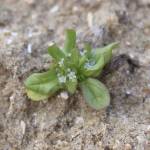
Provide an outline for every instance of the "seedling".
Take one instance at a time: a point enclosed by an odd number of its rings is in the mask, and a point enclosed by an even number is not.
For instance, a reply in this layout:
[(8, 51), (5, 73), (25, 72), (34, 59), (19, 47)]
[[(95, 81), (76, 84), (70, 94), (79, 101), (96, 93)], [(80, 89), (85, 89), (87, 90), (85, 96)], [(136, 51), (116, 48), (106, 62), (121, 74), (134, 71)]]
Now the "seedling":
[(65, 43), (63, 49), (58, 48), (56, 44), (54, 44), (48, 48), (48, 52), (53, 60), (50, 68), (47, 72), (39, 73), (35, 73), (28, 77), (25, 82), (26, 91), (29, 98), (34, 101), (38, 101), (46, 99), (52, 95), (59, 90), (66, 90), (71, 94), (75, 93), (78, 86), (80, 87), (84, 96), (85, 100), (89, 105), (95, 109), (103, 108), (109, 105), (110, 101), (110, 96), (108, 91), (104, 84), (98, 80), (94, 78), (100, 75), (104, 67), (110, 60), (112, 56), (112, 49), (118, 45), (117, 43), (113, 43), (101, 48), (92, 49), (90, 45), (86, 43), (83, 51), (79, 51), (76, 45), (76, 32), (69, 28), (66, 32), (66, 38)]

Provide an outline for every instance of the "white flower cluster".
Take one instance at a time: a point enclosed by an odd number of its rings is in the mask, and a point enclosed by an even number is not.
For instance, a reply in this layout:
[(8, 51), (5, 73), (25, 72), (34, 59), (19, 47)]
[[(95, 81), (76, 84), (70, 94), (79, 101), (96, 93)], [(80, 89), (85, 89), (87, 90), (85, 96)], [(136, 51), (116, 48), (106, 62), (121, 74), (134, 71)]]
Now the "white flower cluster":
[(58, 63), (61, 68), (64, 64), (64, 58), (62, 58)]
[(58, 75), (58, 79), (59, 83), (65, 83), (66, 81), (66, 76), (61, 75), (63, 76)]
[(77, 78), (75, 73), (73, 70), (72, 72), (70, 68), (68, 68), (67, 71), (67, 75), (62, 75), (58, 73), (57, 75), (59, 83), (65, 83), (67, 81), (67, 77), (69, 80), (75, 80)]
[(94, 60), (93, 61), (89, 61), (86, 63), (85, 63), (84, 67), (85, 69), (89, 69), (93, 67), (96, 63)]
[(71, 80), (75, 80), (76, 79), (76, 75), (75, 72), (72, 71), (67, 74), (67, 75), (70, 81)]

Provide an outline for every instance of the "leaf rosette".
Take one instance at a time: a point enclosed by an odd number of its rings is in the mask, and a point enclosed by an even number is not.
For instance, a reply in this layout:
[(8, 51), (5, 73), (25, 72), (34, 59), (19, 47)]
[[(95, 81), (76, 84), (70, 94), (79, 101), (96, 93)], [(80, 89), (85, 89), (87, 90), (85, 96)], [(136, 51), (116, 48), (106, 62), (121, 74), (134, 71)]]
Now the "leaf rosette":
[(80, 87), (85, 98), (85, 100), (92, 108), (96, 109), (100, 109), (105, 107), (109, 105), (110, 101), (110, 96), (108, 91), (104, 84), (98, 80), (91, 77), (97, 77), (102, 71), (105, 65), (109, 63), (112, 57), (112, 50), (118, 46), (118, 43), (113, 43), (101, 48), (92, 49), (90, 44), (86, 43), (83, 50), (81, 51), (77, 48), (76, 43), (76, 32), (72, 29), (67, 29), (66, 32), (66, 38), (64, 48), (60, 49), (56, 44), (51, 45), (48, 49), (48, 54), (52, 57), (53, 61), (51, 67), (47, 72), (39, 73), (34, 73), (26, 79), (25, 84), (26, 89), (28, 97), (34, 101), (38, 101), (46, 99), (52, 95), (59, 90), (66, 90), (71, 94), (75, 93), (78, 86)]

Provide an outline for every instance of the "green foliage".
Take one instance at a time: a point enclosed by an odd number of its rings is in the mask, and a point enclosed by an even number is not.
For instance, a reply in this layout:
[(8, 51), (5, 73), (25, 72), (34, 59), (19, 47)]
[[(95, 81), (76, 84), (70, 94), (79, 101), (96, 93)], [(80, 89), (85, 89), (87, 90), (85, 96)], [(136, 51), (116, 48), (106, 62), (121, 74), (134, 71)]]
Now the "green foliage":
[(48, 52), (52, 57), (58, 61), (62, 58), (66, 56), (65, 55), (56, 45), (55, 43), (54, 45), (53, 45), (48, 48)]
[(104, 67), (111, 60), (112, 54), (112, 50), (119, 44), (115, 43), (110, 44), (102, 48), (92, 49), (90, 44), (86, 43), (83, 51), (79, 51), (76, 45), (76, 32), (69, 28), (66, 32), (66, 38), (64, 46), (62, 50), (58, 48), (56, 44), (53, 45), (48, 48), (48, 52), (54, 61), (51, 66), (51, 67), (47, 72), (41, 73), (35, 73), (28, 77), (25, 82), (26, 91), (29, 98), (35, 101), (39, 101), (45, 99), (49, 97), (59, 90), (65, 89), (71, 94), (75, 93), (78, 84), (82, 91), (86, 101), (92, 108), (96, 109), (100, 109), (105, 107), (109, 105), (110, 99), (109, 93), (107, 89), (101, 82), (96, 79), (90, 77), (97, 77), (102, 71)]
[(105, 84), (103, 84), (97, 80), (95, 79), (90, 78), (86, 79), (83, 83), (82, 81), (81, 86), (83, 93), (83, 94), (87, 103), (92, 107), (96, 109), (99, 109), (107, 106), (107, 104), (108, 106), (110, 102), (110, 98), (109, 93), (107, 89), (104, 85)]
[(76, 32), (72, 29), (67, 29), (66, 32), (66, 38), (64, 47), (64, 51), (66, 54), (72, 50), (72, 49), (76, 47)]

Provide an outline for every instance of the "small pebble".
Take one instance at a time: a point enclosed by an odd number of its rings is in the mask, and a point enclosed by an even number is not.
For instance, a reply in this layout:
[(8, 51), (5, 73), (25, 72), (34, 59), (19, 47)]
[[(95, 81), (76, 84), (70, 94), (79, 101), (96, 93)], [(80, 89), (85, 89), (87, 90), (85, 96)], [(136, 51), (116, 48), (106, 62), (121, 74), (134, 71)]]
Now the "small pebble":
[(14, 37), (17, 37), (18, 35), (18, 33), (17, 32), (13, 32), (10, 34)]
[(50, 12), (52, 13), (56, 13), (59, 9), (59, 6), (57, 5), (55, 5), (55, 6), (51, 8)]
[(15, 97), (14, 95), (13, 95), (9, 97), (10, 101), (14, 101)]
[(131, 74), (130, 73), (130, 71), (128, 70), (126, 70), (127, 75)]
[(134, 59), (135, 58), (134, 54), (130, 53), (129, 55), (131, 59)]
[(20, 124), (22, 131), (23, 136), (25, 133), (26, 125), (24, 121), (22, 120), (21, 120)]
[(61, 98), (65, 100), (67, 100), (69, 97), (67, 92), (61, 92), (60, 95)]
[(28, 37), (31, 38), (33, 36), (33, 32), (30, 30), (28, 33)]
[(89, 28), (92, 28), (93, 24), (93, 14), (90, 12), (88, 12), (87, 16), (87, 20)]
[(27, 47), (27, 51), (30, 55), (32, 52), (32, 45), (30, 44), (29, 43)]
[(127, 46), (131, 46), (131, 44), (128, 40), (126, 43)]
[(51, 46), (55, 43), (52, 41), (48, 43), (48, 46)]
[(9, 45), (13, 42), (12, 38), (8, 38), (6, 41), (6, 44)]
[(127, 90), (126, 93), (126, 95), (131, 95), (131, 91), (129, 90)]
[(129, 144), (125, 144), (125, 150), (132, 150), (132, 146)]
[(84, 124), (84, 120), (83, 117), (76, 117), (75, 122), (75, 124)]

